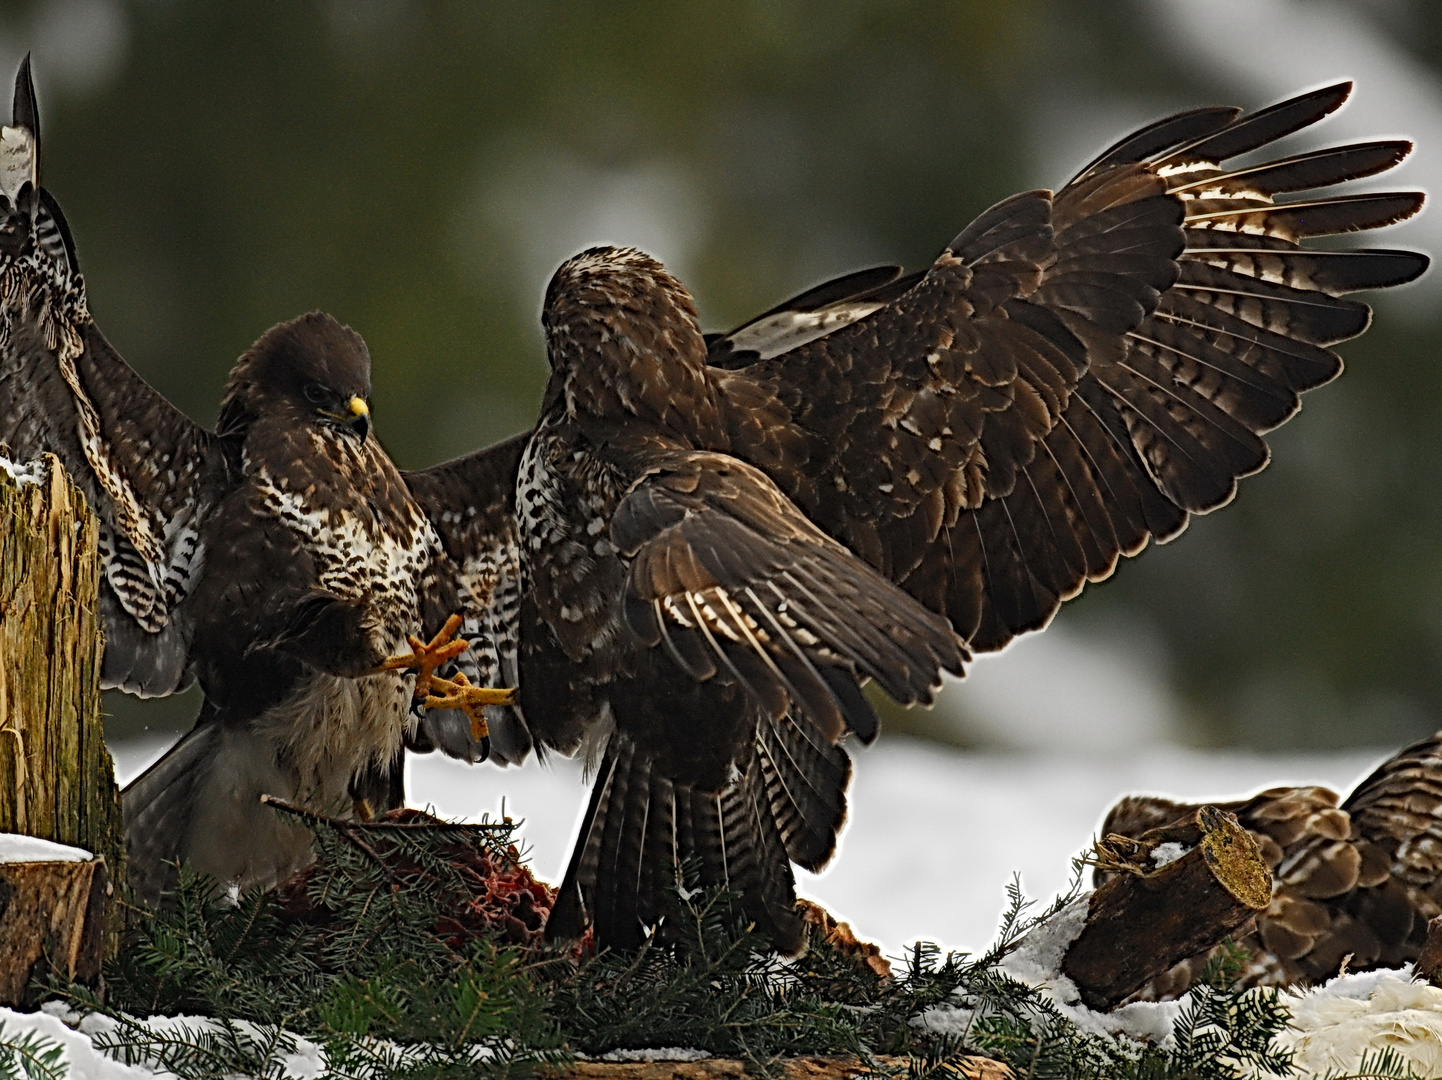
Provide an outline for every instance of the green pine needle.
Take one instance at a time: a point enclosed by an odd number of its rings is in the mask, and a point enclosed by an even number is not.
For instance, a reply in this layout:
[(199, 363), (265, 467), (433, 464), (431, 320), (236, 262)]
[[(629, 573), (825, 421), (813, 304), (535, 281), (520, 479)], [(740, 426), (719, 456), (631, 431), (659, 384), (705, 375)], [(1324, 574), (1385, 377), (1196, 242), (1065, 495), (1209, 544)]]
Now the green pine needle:
[[(271, 892), (246, 895), (236, 905), (218, 897), (213, 884), (186, 872), (166, 913), (141, 912), (119, 958), (106, 969), (107, 999), (52, 981), (47, 989), (82, 1011), (102, 1013), (116, 1022), (95, 1044), (120, 1060), (203, 1080), (242, 1075), (279, 1076), (301, 1037), (321, 1046), (333, 1077), (511, 1077), (608, 1051), (683, 1046), (745, 1060), (757, 1074), (774, 1075), (778, 1059), (802, 1055), (851, 1055), (884, 1072), (880, 1057), (900, 1057), (913, 1080), (954, 1079), (961, 1057), (982, 1054), (1007, 1062), (1021, 1078), (1078, 1080), (1237, 1080), (1267, 1071), (1288, 1074), (1290, 1058), (1272, 1047), (1288, 1018), (1274, 991), (1236, 989), (1237, 960), (1223, 949), (1177, 1022), (1168, 1050), (1081, 1031), (1043, 994), (1003, 974), (997, 963), (1033, 927), (1073, 900), (1080, 885), (1036, 915), (1015, 881), (996, 946), (976, 958), (917, 943), (887, 980), (825, 941), (815, 940), (802, 959), (782, 960), (740, 915), (735, 896), (679, 879), (660, 933), (634, 955), (607, 953), (577, 961), (568, 949), (523, 949), (484, 937), (455, 935), (453, 917), (473, 887), (455, 867), (458, 850), (510, 860), (510, 826), (442, 826), (374, 831), (317, 823), (317, 864), (304, 890), (309, 913), (300, 918)], [(918, 1020), (938, 1006), (970, 1018), (962, 1033), (933, 1031)], [(155, 1030), (133, 1018), (154, 1015), (203, 1015), (212, 1021)], [(1393, 1055), (1369, 1062), (1370, 1075), (1408, 1079)], [(5, 1072), (0, 1077), (57, 1080), (59, 1075)], [(400, 863), (421, 874), (397, 874)]]

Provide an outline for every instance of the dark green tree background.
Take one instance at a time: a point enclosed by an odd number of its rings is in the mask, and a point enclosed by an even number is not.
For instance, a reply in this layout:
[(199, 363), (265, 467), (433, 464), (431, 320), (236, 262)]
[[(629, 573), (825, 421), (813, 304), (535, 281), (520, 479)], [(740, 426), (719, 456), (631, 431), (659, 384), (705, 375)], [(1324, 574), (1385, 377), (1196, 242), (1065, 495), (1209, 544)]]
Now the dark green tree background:
[[(364, 333), (373, 352), (377, 430), (401, 465), (424, 466), (522, 428), (535, 410), (546, 371), (536, 317), (550, 267), (587, 241), (650, 240), (694, 288), (707, 325), (721, 329), (824, 277), (876, 261), (923, 265), (980, 209), (1017, 189), (1061, 182), (1090, 153), (1133, 123), (1181, 106), (1263, 100), (1194, 54), (1148, 3), (763, 1), (737, 3), (209, 2), (194, 0), (50, 0), (0, 8), (0, 60), (33, 48), (45, 119), (45, 177), (73, 224), (97, 322), (144, 376), (195, 419), (210, 424), (230, 362), (268, 325), (311, 308), (326, 308)], [(1442, 723), (1442, 382), (1436, 360), (1442, 327), (1418, 290), (1387, 307), (1375, 330), (1344, 350), (1350, 370), (1274, 438), (1276, 465), (1245, 484), (1235, 504), (1081, 597), (1062, 617), (1078, 631), (1121, 612), (1159, 630), (1199, 740), (1270, 747), (1394, 742)], [(1442, 58), (1442, 9), (1419, 2), (1358, 5), (1351, 15), (1432, 79)], [(169, 708), (111, 698), (119, 731), (188, 721), (194, 700)]]

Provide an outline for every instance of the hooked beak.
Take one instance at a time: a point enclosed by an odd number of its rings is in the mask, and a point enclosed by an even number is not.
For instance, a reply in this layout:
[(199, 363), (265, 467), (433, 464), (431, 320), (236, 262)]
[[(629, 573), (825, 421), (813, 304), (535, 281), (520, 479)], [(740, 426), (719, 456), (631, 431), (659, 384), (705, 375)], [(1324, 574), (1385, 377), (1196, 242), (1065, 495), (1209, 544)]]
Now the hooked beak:
[(363, 442), (368, 433), (370, 425), (370, 415), (368, 405), (360, 396), (353, 396), (348, 403), (348, 409), (351, 416), (347, 423)]

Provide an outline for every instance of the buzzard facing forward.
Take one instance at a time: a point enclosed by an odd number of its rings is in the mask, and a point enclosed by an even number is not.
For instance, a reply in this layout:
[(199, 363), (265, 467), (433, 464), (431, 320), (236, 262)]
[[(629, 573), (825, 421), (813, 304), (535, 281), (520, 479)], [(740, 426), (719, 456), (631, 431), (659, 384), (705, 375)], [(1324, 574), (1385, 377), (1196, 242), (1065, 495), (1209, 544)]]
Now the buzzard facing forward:
[[(123, 793), (131, 882), (144, 899), (156, 901), (180, 859), (236, 888), (273, 884), (309, 860), (309, 833), (260, 804), (260, 794), (280, 796), (322, 813), (350, 815), (357, 806), (383, 809), (401, 802), (400, 757), (416, 680), (401, 668), (418, 660), (427, 679), (438, 658), (454, 656), (455, 646), (383, 664), (424, 628), (436, 628), (462, 604), (484, 611), (487, 592), (459, 594), (461, 586), (426, 515), (371, 432), (369, 354), (358, 333), (317, 312), (267, 331), (234, 366), (213, 434), (193, 423), (146, 385), (110, 347), (91, 320), (71, 238), (59, 206), (37, 180), (39, 129), (27, 58), (19, 71), (13, 125), (0, 130), (0, 441), (20, 456), (56, 453), (100, 519), (101, 611), (106, 637), (101, 684), (145, 696), (167, 695), (197, 680), (206, 696), (195, 728)], [(469, 754), (470, 723), (457, 735), (454, 713), (431, 715), (423, 737)], [(487, 697), (464, 687), (429, 698), (431, 705), (474, 705)], [(466, 661), (479, 680), (487, 660), (483, 648)]]
[(1343, 83), (1246, 116), (1231, 108), (1202, 108), (1152, 124), (1106, 151), (1058, 192), (1028, 191), (985, 211), (920, 275), (884, 268), (832, 282), (719, 339), (704, 339), (688, 292), (655, 261), (634, 249), (592, 248), (561, 266), (549, 286), (542, 315), (551, 372), (540, 419), (521, 460), (515, 503), (523, 575), (519, 685), (524, 715), (539, 744), (569, 752), (586, 745), (597, 764), (594, 792), (547, 932), (572, 936), (590, 922), (600, 942), (633, 945), (663, 916), (662, 890), (684, 859), (742, 894), (746, 912), (784, 948), (799, 944), (789, 861), (816, 869), (830, 857), (844, 813), (849, 761), (838, 740), (847, 730), (870, 741), (878, 721), (859, 687), (871, 680), (902, 703), (930, 701), (942, 673), (1047, 623), (1061, 602), (1149, 543), (1174, 538), (1194, 515), (1222, 506), (1269, 457), (1262, 435), (1296, 412), (1299, 393), (1335, 378), (1342, 364), (1329, 347), (1366, 329), (1371, 310), (1343, 294), (1412, 281), (1428, 263), (1411, 251), (1304, 249), (1303, 239), (1386, 226), (1418, 211), (1421, 193), (1281, 197), (1387, 171), (1410, 151), (1401, 140), (1346, 146), (1231, 169), (1224, 164), (1320, 120), (1348, 97)]

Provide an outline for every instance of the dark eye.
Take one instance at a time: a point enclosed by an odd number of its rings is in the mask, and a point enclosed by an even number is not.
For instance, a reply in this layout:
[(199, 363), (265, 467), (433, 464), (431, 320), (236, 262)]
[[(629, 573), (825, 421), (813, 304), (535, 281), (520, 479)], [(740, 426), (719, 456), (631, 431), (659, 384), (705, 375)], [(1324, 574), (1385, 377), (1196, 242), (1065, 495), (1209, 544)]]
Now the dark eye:
[(329, 396), (328, 392), (325, 387), (318, 383), (309, 383), (304, 390), (304, 394), (307, 400), (313, 404), (320, 404), (326, 401)]

